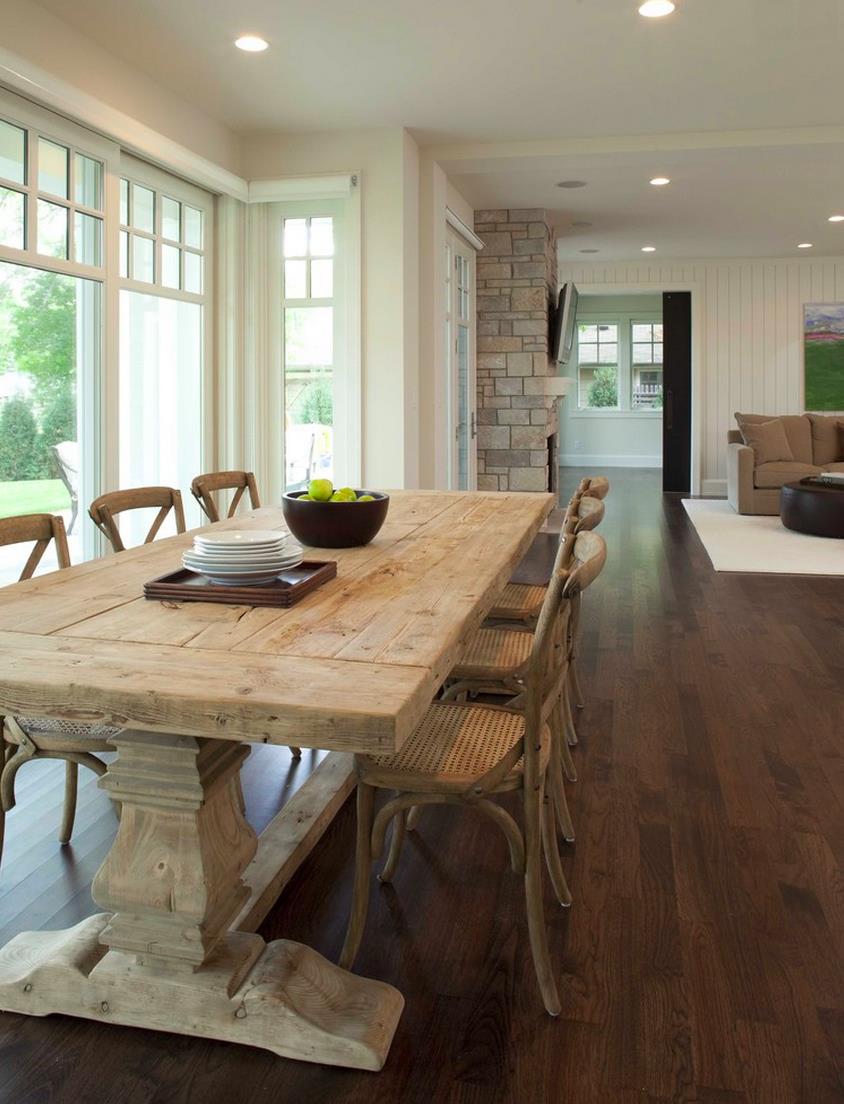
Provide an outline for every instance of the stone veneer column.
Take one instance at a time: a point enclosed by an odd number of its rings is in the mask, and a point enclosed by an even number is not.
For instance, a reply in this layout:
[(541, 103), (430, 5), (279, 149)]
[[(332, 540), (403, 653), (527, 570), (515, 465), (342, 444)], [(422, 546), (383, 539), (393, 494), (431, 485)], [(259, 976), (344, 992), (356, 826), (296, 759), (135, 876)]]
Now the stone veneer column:
[(545, 395), (545, 377), (557, 373), (548, 351), (550, 309), (557, 292), (556, 241), (543, 209), (476, 210), (475, 231), (485, 244), (477, 263), (478, 488), (482, 490), (542, 491), (556, 485), (556, 471), (549, 472), (548, 438), (557, 432), (557, 416), (553, 399)]

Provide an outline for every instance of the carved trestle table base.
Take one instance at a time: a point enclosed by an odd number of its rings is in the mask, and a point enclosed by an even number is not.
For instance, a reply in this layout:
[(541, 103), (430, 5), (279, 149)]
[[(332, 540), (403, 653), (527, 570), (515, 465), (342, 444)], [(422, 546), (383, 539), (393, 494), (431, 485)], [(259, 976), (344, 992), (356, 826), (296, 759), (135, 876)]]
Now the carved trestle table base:
[(286, 1057), (372, 1070), (383, 1066), (404, 1002), (394, 987), (349, 973), (300, 943), (282, 940), (267, 944), (258, 934), (229, 930), (251, 893), (241, 877), (257, 850), (257, 837), (245, 819), (239, 772), (248, 749), (233, 742), (127, 731), (114, 741), (119, 756), (101, 783), (123, 807), (115, 842), (92, 887), (95, 902), (110, 911), (98, 914), (65, 931), (21, 933), (0, 951), (0, 1009), (36, 1015), (63, 1013), (103, 1021), (256, 1045)]

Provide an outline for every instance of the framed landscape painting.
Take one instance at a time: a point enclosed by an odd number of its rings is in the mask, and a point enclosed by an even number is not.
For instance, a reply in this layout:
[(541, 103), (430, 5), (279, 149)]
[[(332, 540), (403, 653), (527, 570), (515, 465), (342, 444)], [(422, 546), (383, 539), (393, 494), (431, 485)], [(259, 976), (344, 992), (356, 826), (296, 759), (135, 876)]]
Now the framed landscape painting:
[(804, 335), (805, 409), (812, 411), (844, 411), (844, 303), (827, 304), (804, 304)]

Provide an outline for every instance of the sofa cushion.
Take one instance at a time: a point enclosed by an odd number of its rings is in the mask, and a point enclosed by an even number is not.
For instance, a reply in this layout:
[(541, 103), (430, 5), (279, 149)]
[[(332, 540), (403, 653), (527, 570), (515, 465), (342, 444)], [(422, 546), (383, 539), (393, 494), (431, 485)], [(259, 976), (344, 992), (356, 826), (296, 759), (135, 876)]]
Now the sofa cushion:
[(844, 461), (839, 461), (824, 465), (824, 470), (828, 472), (844, 473)]
[[(811, 424), (807, 416), (803, 415), (785, 415), (777, 418), (782, 424), (791, 449), (794, 460), (800, 463), (813, 464)], [(773, 420), (774, 416), (736, 413), (735, 417), (740, 429), (744, 432), (743, 426), (747, 424), (755, 424), (767, 422)]]
[(799, 463), (795, 461), (785, 462), (780, 461), (764, 463), (756, 466), (754, 474), (754, 481), (756, 488), (763, 489), (773, 488), (777, 489), (790, 482), (796, 482), (808, 476), (819, 474), (823, 469), (815, 465)]
[(745, 445), (753, 448), (756, 466), (770, 462), (781, 461), (793, 461), (794, 457), (780, 419), (773, 419), (766, 422), (742, 424), (741, 430)]
[(823, 466), (844, 459), (840, 430), (842, 422), (835, 416), (807, 413), (807, 417), (811, 426), (813, 454), (813, 463)]

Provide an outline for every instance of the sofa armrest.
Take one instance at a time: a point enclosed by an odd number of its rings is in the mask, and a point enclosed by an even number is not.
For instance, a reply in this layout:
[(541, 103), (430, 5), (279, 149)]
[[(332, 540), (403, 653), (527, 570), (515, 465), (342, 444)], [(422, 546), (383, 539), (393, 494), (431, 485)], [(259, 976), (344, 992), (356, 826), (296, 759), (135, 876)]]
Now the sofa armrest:
[(754, 488), (755, 456), (753, 449), (747, 446), (733, 442), (728, 444), (727, 461), (727, 482), (729, 502), (738, 513), (751, 513)]

